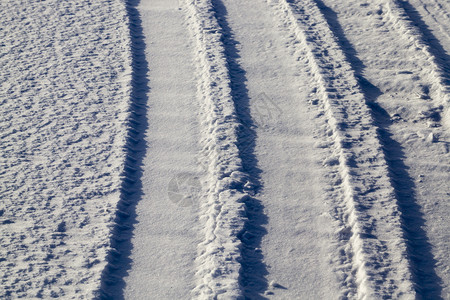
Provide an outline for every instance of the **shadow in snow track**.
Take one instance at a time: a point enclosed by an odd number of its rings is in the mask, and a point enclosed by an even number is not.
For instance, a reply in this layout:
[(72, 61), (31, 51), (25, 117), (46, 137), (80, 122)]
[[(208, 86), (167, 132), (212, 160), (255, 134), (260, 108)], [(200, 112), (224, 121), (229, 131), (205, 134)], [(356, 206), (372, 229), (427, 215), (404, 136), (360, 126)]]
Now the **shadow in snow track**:
[(389, 169), (389, 176), (394, 188), (399, 208), (402, 214), (402, 223), (409, 261), (416, 291), (420, 298), (427, 299), (441, 299), (442, 288), (441, 280), (435, 272), (436, 262), (431, 251), (431, 245), (424, 229), (425, 221), (421, 207), (417, 202), (415, 191), (416, 187), (414, 181), (408, 173), (408, 168), (404, 163), (405, 155), (402, 146), (394, 139), (390, 129), (392, 122), (389, 115), (375, 100), (383, 93), (362, 75), (365, 68), (364, 64), (357, 56), (357, 52), (347, 38), (338, 20), (337, 14), (320, 0), (314, 0), (325, 17), (330, 28), (335, 35), (347, 59), (353, 68), (373, 117)]
[[(238, 146), (244, 170), (249, 176), (254, 189), (255, 194), (262, 188), (260, 180), (260, 175), (261, 171), (258, 167), (258, 162), (254, 153), (256, 139), (255, 124), (250, 113), (250, 101), (246, 84), (246, 73), (239, 64), (240, 55), (236, 47), (237, 41), (234, 40), (233, 33), (227, 21), (227, 9), (221, 0), (212, 0), (216, 18), (222, 30), (222, 41), (224, 46), (231, 84), (231, 93), (239, 120), (241, 125), (238, 131)], [(244, 229), (239, 237), (242, 243), (242, 255), (240, 281), (244, 296), (249, 299), (267, 299), (262, 295), (268, 289), (268, 284), (265, 277), (268, 273), (267, 268), (263, 262), (263, 256), (260, 249), (262, 238), (267, 232), (263, 226), (268, 223), (268, 219), (264, 212), (264, 208), (261, 202), (257, 199), (249, 196), (245, 202), (248, 221), (244, 224)]]
[(449, 87), (450, 83), (450, 57), (445, 50), (438, 39), (434, 36), (432, 32), (426, 24), (421, 17), (420, 13), (416, 9), (416, 8), (407, 1), (398, 1), (399, 6), (403, 9), (408, 17), (412, 22), (412, 24), (418, 28), (421, 35), (421, 39), (429, 46), (429, 50), (432, 55), (436, 58), (437, 63), (441, 69), (445, 77), (444, 80), (444, 84)]
[(145, 44), (141, 18), (137, 6), (141, 0), (127, 0), (126, 7), (130, 29), (132, 64), (132, 83), (130, 105), (130, 116), (128, 122), (128, 130), (126, 140), (126, 157), (124, 169), (122, 174), (121, 197), (118, 204), (115, 219), (115, 224), (112, 232), (111, 245), (112, 249), (107, 258), (108, 263), (103, 272), (101, 280), (101, 289), (97, 298), (102, 299), (124, 299), (125, 278), (131, 267), (131, 261), (130, 256), (132, 249), (131, 239), (133, 235), (133, 230), (136, 223), (136, 207), (142, 196), (142, 184), (141, 179), (143, 171), (142, 166), (146, 151), (145, 132), (148, 127), (148, 122), (146, 117), (147, 107), (148, 82), (147, 75), (149, 70), (145, 54)]
[(378, 131), (385, 155), (389, 168), (389, 173), (397, 198), (399, 209), (402, 214), (402, 222), (410, 266), (413, 276), (414, 284), (417, 294), (422, 299), (444, 299), (441, 297), (442, 289), (441, 280), (435, 272), (437, 262), (432, 253), (432, 247), (424, 229), (425, 221), (421, 206), (417, 202), (415, 192), (416, 188), (415, 183), (408, 173), (408, 168), (404, 163), (405, 155), (401, 145), (393, 139), (392, 135), (389, 131), (389, 127), (391, 123), (389, 114), (374, 101), (368, 104), (371, 107), (374, 118), (378, 126)]

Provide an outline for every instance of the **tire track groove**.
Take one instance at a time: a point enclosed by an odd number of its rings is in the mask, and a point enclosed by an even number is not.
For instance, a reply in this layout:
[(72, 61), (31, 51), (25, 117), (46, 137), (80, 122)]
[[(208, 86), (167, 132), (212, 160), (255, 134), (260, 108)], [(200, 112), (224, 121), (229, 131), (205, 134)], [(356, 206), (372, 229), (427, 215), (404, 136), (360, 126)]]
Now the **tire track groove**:
[(187, 23), (196, 43), (196, 63), (198, 67), (198, 96), (201, 102), (202, 134), (201, 140), (202, 150), (200, 154), (200, 163), (204, 166), (206, 174), (203, 181), (204, 191), (204, 198), (201, 203), (200, 219), (203, 223), (204, 242), (198, 245), (197, 271), (198, 283), (192, 293), (194, 298), (203, 299), (215, 299), (219, 298), (235, 299), (243, 297), (240, 281), (241, 264), (243, 259), (241, 251), (243, 244), (240, 238), (248, 221), (245, 202), (250, 198), (249, 193), (251, 186), (248, 174), (244, 172), (238, 146), (238, 132), (241, 125), (238, 118), (232, 96), (231, 83), (224, 46), (222, 40), (223, 34), (215, 15), (215, 11), (211, 2), (206, 0), (187, 0), (182, 4), (187, 16)]
[(379, 136), (389, 169), (389, 176), (395, 191), (402, 217), (402, 223), (409, 261), (415, 289), (418, 296), (427, 299), (439, 299), (442, 291), (441, 283), (442, 281), (436, 273), (436, 263), (425, 228), (425, 221), (422, 208), (418, 203), (416, 192), (417, 187), (405, 164), (405, 155), (403, 146), (392, 133), (393, 125), (389, 114), (375, 101), (383, 93), (367, 79), (363, 74), (366, 67), (358, 57), (359, 55), (347, 38), (340, 24), (336, 13), (321, 0), (314, 0), (327, 21), (330, 28), (336, 36), (341, 47), (355, 72), (372, 113), (375, 122), (378, 127)]
[(142, 164), (145, 154), (146, 145), (145, 138), (145, 132), (148, 127), (148, 122), (146, 117), (147, 105), (148, 81), (147, 77), (148, 69), (145, 53), (145, 46), (141, 16), (137, 8), (140, 0), (127, 0), (122, 3), (128, 15), (129, 37), (129, 45), (130, 74), (128, 110), (127, 125), (128, 132), (125, 137), (123, 170), (121, 176), (122, 183), (120, 193), (120, 199), (117, 205), (114, 222), (111, 227), (111, 234), (110, 249), (107, 259), (108, 263), (103, 271), (100, 290), (98, 294), (98, 299), (123, 299), (123, 290), (125, 286), (124, 278), (131, 267), (131, 261), (129, 257), (132, 249), (131, 239), (133, 235), (134, 224), (136, 223), (136, 207), (142, 195), (142, 186), (141, 179), (143, 171)]
[[(356, 297), (360, 299), (403, 296), (412, 299), (415, 294), (412, 284), (399, 210), (394, 189), (390, 181), (388, 167), (371, 113), (350, 63), (346, 59), (326, 21), (314, 1), (299, 1), (280, 0), (270, 2), (283, 26), (287, 27), (291, 38), (290, 42), (297, 50), (296, 54), (299, 60), (307, 60), (312, 75), (317, 83), (315, 95), (321, 99), (324, 112), (331, 130), (334, 147), (333, 159), (329, 159), (328, 165), (337, 165), (341, 179), (340, 184), (343, 194), (341, 203), (336, 203), (336, 216), (342, 225), (339, 234), (344, 254), (343, 261), (351, 261), (352, 270), (344, 284), (344, 297)], [(343, 271), (348, 272), (343, 265)], [(357, 286), (352, 286), (353, 281)]]

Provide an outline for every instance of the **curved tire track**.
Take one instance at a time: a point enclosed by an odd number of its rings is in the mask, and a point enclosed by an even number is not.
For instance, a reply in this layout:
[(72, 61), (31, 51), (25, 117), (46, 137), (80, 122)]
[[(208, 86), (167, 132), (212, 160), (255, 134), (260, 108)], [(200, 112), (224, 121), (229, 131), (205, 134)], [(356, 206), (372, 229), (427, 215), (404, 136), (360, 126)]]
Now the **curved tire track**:
[[(388, 113), (378, 102), (378, 97), (383, 93), (364, 76), (364, 70), (369, 69), (360, 58), (361, 54), (357, 52), (353, 45), (347, 38), (336, 13), (321, 0), (314, 0), (325, 17), (330, 28), (336, 36), (341, 47), (352, 66), (371, 110), (375, 123), (378, 127), (379, 136), (389, 169), (389, 176), (395, 191), (402, 217), (402, 225), (405, 233), (404, 237), (406, 241), (407, 251), (411, 272), (413, 276), (414, 286), (418, 296), (428, 299), (440, 299), (442, 279), (436, 273), (436, 260), (433, 254), (428, 234), (424, 229), (426, 225), (425, 217), (417, 195), (420, 192), (406, 163), (406, 155), (404, 145), (399, 141), (399, 137), (394, 135), (396, 129)], [(424, 36), (429, 36), (428, 40), (432, 42), (432, 34)], [(436, 40), (437, 46), (439, 50), (440, 43)], [(349, 9), (352, 4), (348, 4)]]
[(146, 146), (144, 138), (148, 123), (146, 118), (147, 104), (148, 81), (147, 77), (148, 65), (145, 55), (145, 45), (141, 17), (137, 7), (141, 0), (128, 0), (123, 4), (128, 16), (130, 50), (129, 59), (131, 64), (129, 106), (127, 122), (128, 131), (126, 137), (124, 150), (124, 164), (121, 176), (122, 182), (121, 186), (120, 199), (117, 205), (111, 238), (111, 247), (107, 259), (108, 263), (102, 273), (101, 286), (97, 297), (101, 299), (123, 298), (124, 280), (131, 265), (130, 255), (132, 248), (131, 241), (133, 228), (136, 222), (136, 207), (142, 195), (142, 184), (141, 179), (143, 170), (141, 166), (145, 155)]
[[(344, 296), (362, 298), (395, 297), (403, 296), (413, 299), (415, 295), (410, 272), (400, 214), (394, 189), (390, 181), (388, 168), (371, 113), (351, 66), (346, 59), (326, 21), (314, 1), (304, 1), (300, 4), (294, 1), (280, 0), (271, 3), (283, 25), (287, 27), (292, 38), (290, 42), (296, 46), (298, 59), (308, 59), (311, 73), (317, 82), (316, 96), (321, 98), (323, 108), (330, 128), (334, 146), (333, 157), (326, 162), (329, 166), (336, 164), (340, 175), (340, 188), (343, 194), (340, 201), (336, 205), (336, 216), (341, 223), (342, 228), (340, 233), (344, 264), (350, 261), (351, 265), (350, 278), (344, 282)], [(343, 264), (342, 269), (348, 273), (348, 267)], [(380, 286), (379, 282), (387, 283)]]

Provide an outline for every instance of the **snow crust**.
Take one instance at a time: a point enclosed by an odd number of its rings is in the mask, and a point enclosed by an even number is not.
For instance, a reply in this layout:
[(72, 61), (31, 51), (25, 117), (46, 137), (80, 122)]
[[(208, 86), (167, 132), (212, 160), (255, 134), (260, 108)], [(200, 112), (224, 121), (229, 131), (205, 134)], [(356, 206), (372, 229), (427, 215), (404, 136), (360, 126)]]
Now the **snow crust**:
[(1, 50), (0, 65), (1, 133), (0, 218), (1, 268), (0, 298), (91, 298), (100, 285), (100, 276), (106, 264), (106, 258), (110, 244), (111, 227), (120, 191), (129, 104), (130, 88), (130, 49), (128, 20), (121, 1), (51, 1), (2, 1), (0, 5), (0, 29)]

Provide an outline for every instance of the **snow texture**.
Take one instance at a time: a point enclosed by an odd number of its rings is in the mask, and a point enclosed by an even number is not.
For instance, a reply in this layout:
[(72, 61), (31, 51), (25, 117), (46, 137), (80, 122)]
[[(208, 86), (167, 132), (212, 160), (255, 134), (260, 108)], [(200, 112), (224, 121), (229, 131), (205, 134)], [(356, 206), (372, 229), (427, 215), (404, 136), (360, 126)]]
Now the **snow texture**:
[(199, 285), (195, 288), (193, 296), (200, 299), (208, 299), (218, 297), (235, 298), (242, 297), (241, 290), (239, 286), (239, 277), (241, 253), (241, 243), (239, 236), (244, 229), (245, 219), (245, 198), (249, 196), (245, 190), (248, 185), (248, 175), (243, 172), (242, 164), (237, 145), (237, 130), (239, 125), (231, 93), (230, 83), (224, 50), (221, 40), (222, 33), (215, 18), (212, 4), (207, 1), (194, 1), (188, 0), (185, 8), (189, 17), (188, 23), (192, 33), (197, 42), (197, 54), (199, 74), (198, 90), (202, 101), (202, 123), (204, 135), (201, 139), (202, 147), (200, 162), (205, 168), (207, 173), (205, 180), (206, 197), (201, 206), (200, 222), (204, 222), (204, 230), (205, 240), (199, 245), (198, 268), (197, 274), (200, 280)]
[(121, 1), (50, 1), (2, 1), (0, 5), (1, 73), (1, 170), (0, 209), (1, 275), (0, 298), (92, 298), (100, 284), (100, 278), (110, 246), (111, 228), (119, 196), (123, 170), (130, 94), (130, 46), (128, 21)]

